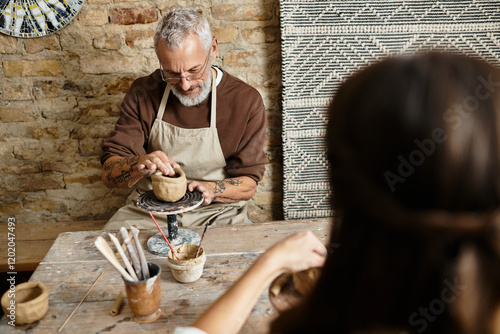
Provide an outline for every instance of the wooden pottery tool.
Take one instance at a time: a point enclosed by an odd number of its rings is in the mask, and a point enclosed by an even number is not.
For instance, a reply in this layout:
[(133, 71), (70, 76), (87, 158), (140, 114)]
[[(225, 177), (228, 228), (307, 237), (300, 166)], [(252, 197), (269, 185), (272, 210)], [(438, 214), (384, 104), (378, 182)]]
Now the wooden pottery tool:
[(127, 269), (129, 274), (131, 275), (133, 279), (138, 281), (139, 279), (136, 274), (125, 253), (121, 246), (119, 241), (114, 235), (110, 233), (109, 236), (111, 240), (115, 245), (117, 249), (119, 254), (123, 260), (124, 264)]
[[(121, 243), (121, 247), (124, 252), (128, 251), (127, 250), (125, 243)], [(133, 232), (129, 231), (129, 238), (132, 238), (132, 233)], [(120, 255), (118, 251), (116, 253), (115, 251), (115, 256), (116, 256)], [(117, 237), (116, 233), (113, 233), (114, 236)]]
[(105, 240), (102, 236), (98, 236), (94, 243), (96, 247), (101, 253), (120, 273), (123, 277), (131, 281), (135, 281), (134, 280), (126, 271), (121, 265), (118, 261), (111, 249)]
[[(65, 321), (62, 325), (58, 330), (57, 332), (61, 332), (62, 330), (68, 322), (73, 315), (84, 301), (90, 293), (94, 287), (100, 279), (103, 276), (104, 272), (102, 272), (89, 289), (86, 294)], [(106, 241), (101, 237), (104, 242)]]
[(123, 303), (125, 294), (124, 290), (122, 290), (116, 299), (110, 311), (111, 316), (115, 316), (119, 314)]
[(139, 280), (142, 280), (142, 271), (138, 257), (129, 237), (127, 231), (125, 227), (121, 227), (120, 230), (124, 242), (127, 246), (127, 249), (129, 253), (132, 263), (136, 273)]
[(148, 279), (149, 277), (149, 272), (147, 263), (143, 249), (140, 243), (138, 235), (140, 230), (132, 226), (131, 229), (136, 246), (137, 251), (138, 253), (142, 271), (143, 275), (143, 279)]

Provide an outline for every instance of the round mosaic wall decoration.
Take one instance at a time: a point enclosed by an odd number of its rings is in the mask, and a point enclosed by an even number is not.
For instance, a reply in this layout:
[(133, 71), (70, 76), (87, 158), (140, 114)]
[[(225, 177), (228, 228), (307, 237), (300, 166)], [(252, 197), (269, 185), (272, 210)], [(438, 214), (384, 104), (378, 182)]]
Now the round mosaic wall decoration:
[(83, 4), (84, 0), (0, 0), (0, 32), (7, 35), (18, 37), (27, 38), (42, 37), (53, 33), (65, 27), (79, 12)]

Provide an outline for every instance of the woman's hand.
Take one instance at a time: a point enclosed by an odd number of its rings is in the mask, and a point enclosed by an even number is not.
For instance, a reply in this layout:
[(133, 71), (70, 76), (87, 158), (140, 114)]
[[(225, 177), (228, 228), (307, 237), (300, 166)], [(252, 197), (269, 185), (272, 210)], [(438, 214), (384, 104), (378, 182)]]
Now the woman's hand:
[(323, 267), (327, 254), (327, 250), (324, 244), (317, 238), (313, 232), (309, 231), (302, 231), (289, 236), (273, 246), (262, 256), (264, 260), (268, 261), (270, 266), (274, 267), (279, 271), (277, 274), (284, 272), (296, 272), (315, 267)]
[(285, 271), (299, 271), (315, 267), (323, 266), (327, 253), (327, 249), (312, 231), (302, 231), (289, 236), (270, 248), (260, 257), (251, 266), (229, 290), (225, 293), (213, 304), (192, 325), (209, 333), (238, 333), (264, 289), (276, 276)]

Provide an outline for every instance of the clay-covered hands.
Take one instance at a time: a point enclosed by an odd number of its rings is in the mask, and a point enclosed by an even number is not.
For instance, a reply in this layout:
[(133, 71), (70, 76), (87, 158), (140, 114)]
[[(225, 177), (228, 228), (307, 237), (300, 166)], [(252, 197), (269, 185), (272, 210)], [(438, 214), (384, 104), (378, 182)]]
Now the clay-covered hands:
[(202, 205), (208, 205), (212, 202), (212, 198), (211, 193), (208, 189), (208, 187), (209, 183), (207, 182), (193, 181), (188, 183), (187, 187), (188, 191), (193, 192), (195, 189), (202, 193), (203, 199)]
[(139, 156), (138, 167), (139, 171), (143, 177), (149, 177), (157, 171), (161, 171), (165, 175), (170, 176), (174, 176), (175, 174), (174, 168), (180, 167), (178, 163), (177, 164), (173, 158), (167, 156), (164, 152), (160, 151), (155, 151), (149, 154)]
[(319, 240), (313, 232), (309, 231), (302, 231), (291, 235), (274, 245), (263, 254), (263, 257), (268, 257), (267, 261), (279, 272), (275, 274), (279, 274), (283, 272), (296, 272), (312, 268), (323, 266), (327, 255), (327, 249), (323, 243)]

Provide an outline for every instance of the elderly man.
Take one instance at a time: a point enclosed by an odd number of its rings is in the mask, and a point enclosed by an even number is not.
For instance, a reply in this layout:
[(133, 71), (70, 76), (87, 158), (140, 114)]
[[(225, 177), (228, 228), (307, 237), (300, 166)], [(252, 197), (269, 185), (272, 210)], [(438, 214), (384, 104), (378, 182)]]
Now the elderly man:
[(155, 228), (148, 214), (135, 206), (135, 199), (143, 192), (152, 189), (150, 176), (158, 170), (169, 177), (175, 175), (173, 168), (181, 166), (188, 180), (188, 191), (197, 190), (203, 194), (203, 204), (191, 211), (177, 215), (178, 223), (183, 226), (200, 225), (212, 219), (218, 224), (247, 223), (247, 200), (253, 196), (265, 170), (266, 157), (263, 151), (265, 139), (265, 108), (261, 97), (255, 89), (221, 69), (211, 65), (218, 52), (218, 40), (212, 36), (207, 20), (193, 9), (170, 10), (159, 22), (154, 38), (155, 50), (159, 60), (159, 69), (150, 75), (135, 80), (121, 105), (121, 114), (109, 139), (103, 143), (102, 164), (102, 180), (107, 187), (135, 187), (134, 192), (129, 196), (127, 205), (119, 209), (106, 225), (104, 229), (114, 229), (124, 226), (136, 225), (141, 228)]

